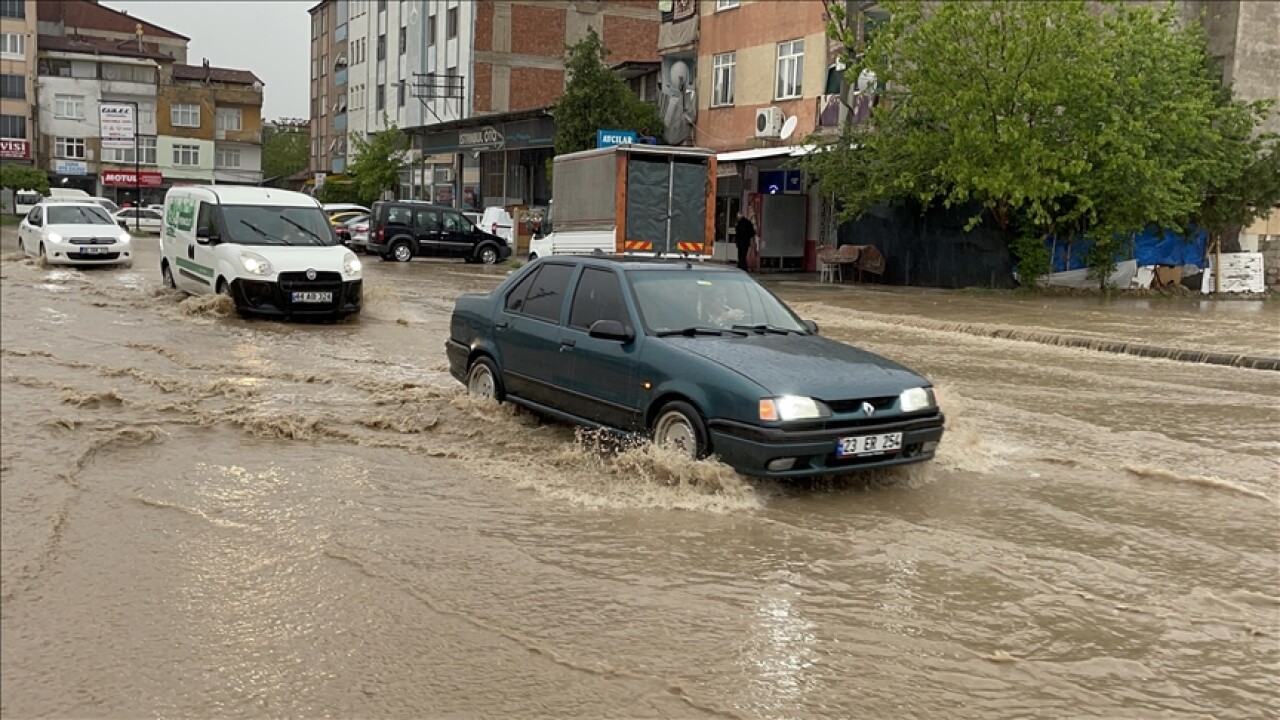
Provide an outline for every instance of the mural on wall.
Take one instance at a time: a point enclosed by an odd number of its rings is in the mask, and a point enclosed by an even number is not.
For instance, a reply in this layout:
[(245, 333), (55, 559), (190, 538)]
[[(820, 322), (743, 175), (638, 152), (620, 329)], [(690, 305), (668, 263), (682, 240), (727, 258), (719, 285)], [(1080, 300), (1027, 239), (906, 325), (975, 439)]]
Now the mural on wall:
[(664, 141), (670, 145), (678, 145), (692, 138), (694, 126), (697, 116), (697, 99), (694, 63), (691, 58), (665, 57), (663, 61), (661, 89), (659, 100), (659, 108), (664, 124)]

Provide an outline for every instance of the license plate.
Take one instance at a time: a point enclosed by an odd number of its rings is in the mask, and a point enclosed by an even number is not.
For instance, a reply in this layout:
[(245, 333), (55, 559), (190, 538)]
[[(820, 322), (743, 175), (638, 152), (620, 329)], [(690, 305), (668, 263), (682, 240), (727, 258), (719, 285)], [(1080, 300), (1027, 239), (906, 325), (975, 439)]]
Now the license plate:
[(294, 292), (292, 295), (292, 302), (297, 303), (325, 303), (332, 302), (332, 292)]
[(104, 254), (109, 251), (107, 247), (100, 247), (86, 246), (80, 248), (80, 254)]
[(836, 453), (837, 457), (852, 457), (892, 453), (899, 451), (902, 447), (902, 433), (885, 434), (840, 438), (837, 444)]

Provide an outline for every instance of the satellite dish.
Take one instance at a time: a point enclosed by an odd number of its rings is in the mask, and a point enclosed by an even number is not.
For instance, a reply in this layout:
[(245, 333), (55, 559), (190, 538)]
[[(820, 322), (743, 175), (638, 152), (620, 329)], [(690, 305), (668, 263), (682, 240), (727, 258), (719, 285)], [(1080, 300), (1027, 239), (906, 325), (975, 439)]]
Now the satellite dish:
[(793, 115), (785, 121), (781, 129), (780, 136), (782, 140), (788, 140), (794, 133), (798, 124), (798, 117)]

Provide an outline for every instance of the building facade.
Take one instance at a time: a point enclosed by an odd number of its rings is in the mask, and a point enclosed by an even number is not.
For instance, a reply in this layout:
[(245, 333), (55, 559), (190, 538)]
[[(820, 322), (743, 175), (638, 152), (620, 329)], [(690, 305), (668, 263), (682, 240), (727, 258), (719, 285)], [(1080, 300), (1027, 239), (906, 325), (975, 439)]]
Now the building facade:
[(35, 150), (36, 117), (34, 113), (37, 43), (37, 5), (35, 0), (0, 0), (0, 162), (9, 163), (33, 164), (39, 160)]
[(212, 67), (206, 60), (199, 66), (174, 63), (164, 69), (158, 96), (158, 124), (160, 135), (157, 150), (158, 167), (170, 186), (177, 184), (224, 184), (257, 185), (262, 181), (261, 163), (262, 159), (261, 142), (263, 83), (251, 71)]

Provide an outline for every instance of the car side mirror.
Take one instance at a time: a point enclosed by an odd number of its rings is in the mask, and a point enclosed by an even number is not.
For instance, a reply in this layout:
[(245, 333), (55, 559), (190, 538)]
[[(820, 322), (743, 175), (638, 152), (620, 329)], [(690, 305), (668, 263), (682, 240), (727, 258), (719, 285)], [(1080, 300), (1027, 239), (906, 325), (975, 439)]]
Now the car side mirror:
[(196, 243), (200, 245), (211, 245), (219, 243), (219, 237), (215, 235), (213, 236), (197, 235), (196, 239)]
[(817, 335), (819, 334), (819, 327), (815, 321), (809, 320), (804, 320), (803, 323), (804, 327), (812, 334)]
[(625, 343), (632, 341), (635, 336), (634, 332), (628, 328), (624, 327), (622, 323), (616, 320), (598, 320), (590, 326), (589, 333), (590, 337), (608, 340), (619, 341)]

